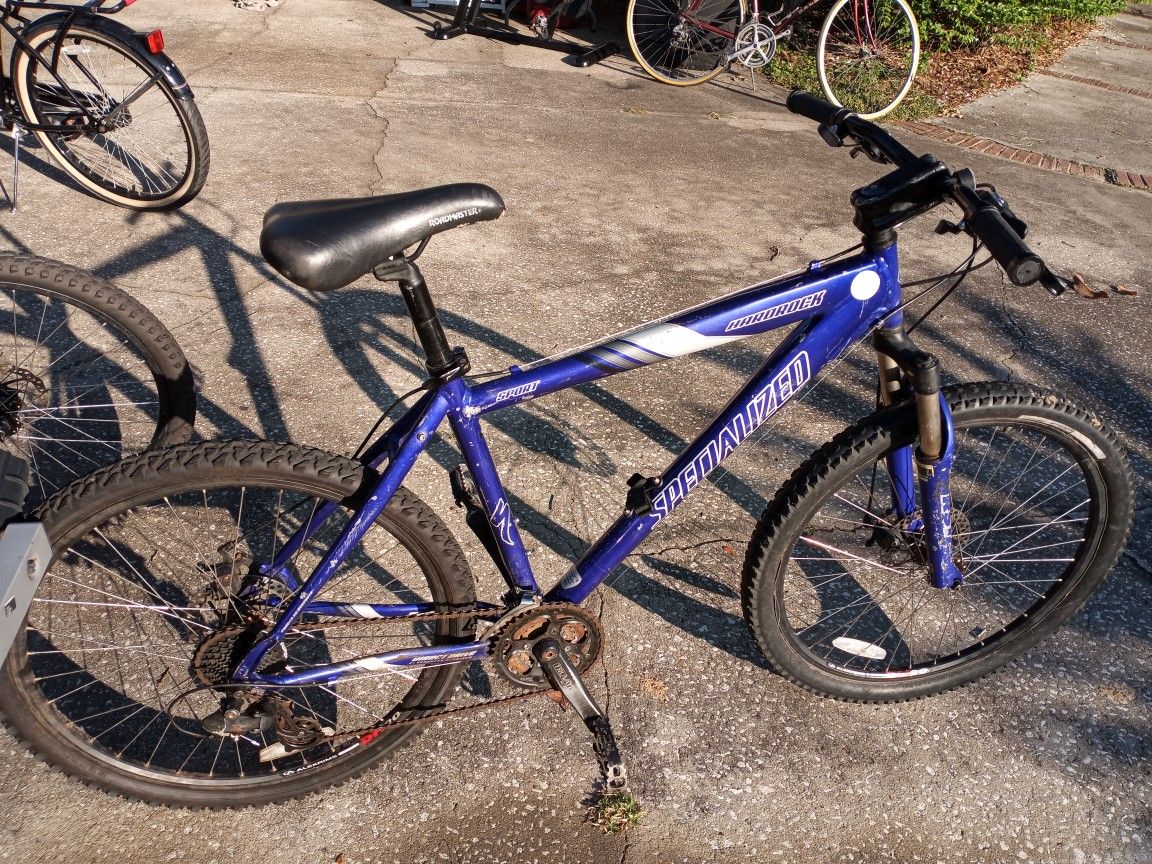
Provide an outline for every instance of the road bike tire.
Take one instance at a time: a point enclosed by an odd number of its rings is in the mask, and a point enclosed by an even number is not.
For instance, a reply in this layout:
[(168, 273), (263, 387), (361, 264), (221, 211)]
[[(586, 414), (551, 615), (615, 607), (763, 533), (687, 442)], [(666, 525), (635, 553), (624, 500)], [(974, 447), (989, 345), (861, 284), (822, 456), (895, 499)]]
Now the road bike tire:
[(28, 460), (32, 470), (32, 489), (28, 504), (37, 504), (80, 476), (138, 451), (187, 441), (192, 434), (196, 408), (193, 374), (180, 346), (161, 322), (138, 301), (94, 274), (50, 260), (18, 253), (0, 253), (0, 446)]
[(969, 384), (945, 390), (956, 427), (956, 453), (951, 482), (955, 543), (964, 583), (955, 590), (930, 586), (919, 532), (895, 523), (884, 455), (917, 442), (916, 415), (911, 405), (882, 410), (839, 434), (798, 468), (759, 519), (746, 556), (742, 584), (743, 612), (758, 644), (776, 671), (802, 687), (832, 698), (860, 702), (897, 702), (928, 696), (975, 681), (1029, 650), (1078, 610), (1120, 556), (1133, 517), (1133, 495), (1128, 461), (1115, 438), (1093, 415), (1056, 394), (1007, 383)]
[[(0, 713), (32, 749), (65, 772), (108, 791), (156, 803), (197, 808), (241, 807), (291, 799), (346, 781), (397, 750), (418, 730), (415, 725), (311, 748), (261, 763), (258, 750), (277, 739), (257, 730), (237, 739), (208, 734), (198, 721), (219, 708), (219, 692), (199, 683), (194, 662), (207, 639), (217, 640), (234, 607), (216, 588), (220, 581), (255, 575), (258, 564), (323, 502), (343, 503), (290, 562), (293, 572), (306, 577), (349, 518), (349, 498), (369, 492), (376, 473), (350, 459), (301, 446), (266, 442), (212, 441), (146, 453), (77, 481), (39, 510), (55, 554), (0, 676)], [(475, 603), (474, 580), (459, 545), (437, 516), (411, 492), (401, 488), (320, 597), (356, 603), (433, 601), (446, 611)], [(373, 726), (395, 711), (405, 720), (442, 705), (461, 681), (463, 665), (415, 669), (405, 678), (382, 670), (348, 683), (276, 688), (293, 703), (298, 719), (309, 716), (338, 733)], [(289, 634), (273, 661), (299, 667), (359, 657), (422, 640), (436, 644), (470, 640), (474, 621), (461, 618), (422, 623), (365, 619)], [(229, 634), (215, 656), (236, 658), (238, 636)], [(287, 588), (273, 581), (265, 588), (286, 600)]]
[[(649, 75), (658, 81), (675, 86), (691, 86), (711, 80), (725, 68), (726, 59), (733, 49), (735, 37), (747, 17), (746, 0), (630, 0), (626, 18), (627, 35), (634, 58)], [(692, 13), (693, 18), (722, 30), (726, 35), (710, 32), (684, 19), (685, 7), (696, 6)]]
[[(126, 109), (119, 126), (103, 133), (36, 131), (39, 141), (71, 178), (97, 197), (116, 205), (143, 210), (175, 209), (193, 199), (201, 190), (209, 172), (210, 154), (206, 128), (194, 100), (188, 95), (181, 99), (161, 75)], [(80, 21), (69, 26), (61, 50), (60, 77), (97, 117), (106, 116), (157, 73), (139, 47)], [(11, 75), (17, 101), (24, 116), (36, 123), (66, 127), (84, 118), (77, 99), (65, 93), (48, 69), (57, 43), (60, 21), (51, 16), (28, 25), (22, 35), (46, 65), (34, 61), (27, 49), (14, 52)]]
[(837, 0), (824, 20), (817, 43), (817, 69), (820, 85), (827, 99), (835, 104), (848, 108), (864, 119), (876, 119), (893, 111), (909, 92), (917, 71), (920, 57), (920, 35), (916, 19), (906, 0)]

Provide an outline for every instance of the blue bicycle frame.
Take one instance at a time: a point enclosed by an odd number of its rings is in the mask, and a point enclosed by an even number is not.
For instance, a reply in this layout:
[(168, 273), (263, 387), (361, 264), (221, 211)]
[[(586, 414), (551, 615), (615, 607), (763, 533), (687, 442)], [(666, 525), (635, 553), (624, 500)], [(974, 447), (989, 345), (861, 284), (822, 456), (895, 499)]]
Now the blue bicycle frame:
[[(380, 514), (446, 417), (450, 423), (494, 534), (510, 586), (526, 601), (581, 603), (742, 441), (790, 400), (827, 365), (882, 322), (891, 327), (901, 323), (897, 249), (895, 244), (876, 252), (866, 251), (832, 263), (813, 262), (804, 272), (752, 286), (575, 352), (509, 369), (507, 374), (479, 385), (461, 378), (438, 382), (369, 448), (362, 461), (382, 470), (378, 484), (307, 579), (300, 584), (286, 566), (296, 552), (339, 505), (324, 504), (260, 570), (286, 584), (293, 594), (271, 632), (257, 642), (236, 669), (233, 681), (283, 687), (332, 682), (351, 674), (451, 664), (480, 658), (488, 653), (487, 641), (416, 647), (271, 675), (256, 671), (265, 653), (284, 638), (304, 614), (356, 618), (398, 618), (439, 611), (434, 603), (384, 604), (315, 601), (317, 596)], [(714, 420), (660, 475), (644, 483), (639, 498), (630, 495), (628, 508), (546, 594), (539, 589), (478, 420), (484, 414), (605, 377), (794, 324), (798, 324)], [(943, 399), (944, 455), (930, 462), (906, 447), (887, 457), (895, 515), (921, 520), (935, 585), (942, 588), (958, 584), (959, 575), (952, 560), (950, 497), (947, 484), (952, 448), (951, 420)], [(916, 493), (931, 506), (917, 508)], [(504, 610), (504, 606), (484, 605), (483, 609)]]

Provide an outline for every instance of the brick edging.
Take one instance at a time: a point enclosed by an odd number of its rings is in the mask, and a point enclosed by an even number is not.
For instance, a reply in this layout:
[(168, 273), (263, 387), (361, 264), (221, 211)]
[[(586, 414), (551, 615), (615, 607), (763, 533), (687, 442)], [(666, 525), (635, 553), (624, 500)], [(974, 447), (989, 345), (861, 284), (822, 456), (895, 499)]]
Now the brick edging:
[(1135, 42), (1127, 40), (1118, 39), (1104, 35), (1089, 36), (1090, 40), (1120, 47), (1131, 48), (1147, 51), (1152, 51), (1152, 45), (1139, 42)]
[(893, 124), (914, 133), (955, 146), (1038, 168), (1077, 177), (1082, 177), (1122, 187), (1152, 192), (1152, 176), (1121, 170), (1086, 164), (1060, 158), (921, 121), (894, 121)]
[(1124, 86), (1096, 79), (1063, 72), (1051, 69), (1036, 70), (1038, 74), (1059, 79), (1087, 85), (1123, 94), (1136, 96), (1147, 99), (1152, 99), (1152, 91), (1142, 90)]

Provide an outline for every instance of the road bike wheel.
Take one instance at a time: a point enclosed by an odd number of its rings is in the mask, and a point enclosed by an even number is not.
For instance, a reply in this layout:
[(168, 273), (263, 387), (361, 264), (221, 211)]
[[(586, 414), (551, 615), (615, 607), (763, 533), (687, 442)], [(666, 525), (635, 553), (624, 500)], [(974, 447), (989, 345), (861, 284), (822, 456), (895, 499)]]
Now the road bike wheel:
[(29, 504), (37, 503), (80, 476), (145, 448), (184, 442), (191, 436), (195, 415), (195, 391), (190, 367), (174, 338), (146, 308), (105, 280), (90, 273), (49, 260), (21, 254), (0, 254), (0, 446), (27, 459), (32, 469), (32, 487)]
[[(310, 574), (352, 515), (346, 504), (374, 474), (350, 459), (305, 447), (265, 442), (204, 442), (151, 452), (100, 471), (66, 489), (40, 510), (55, 554), (0, 676), (0, 710), (31, 747), (69, 774), (114, 792), (158, 803), (196, 807), (244, 806), (288, 799), (348, 780), (408, 741), (416, 726), (342, 739), (320, 736), (320, 743), (262, 763), (259, 750), (279, 740), (276, 731), (249, 731), (236, 738), (209, 734), (200, 721), (220, 708), (220, 689), (246, 637), (243, 624), (292, 596), (282, 581), (262, 580), (257, 568), (326, 502), (342, 504), (290, 561), (290, 570), (302, 578)], [(474, 581), (458, 544), (437, 516), (409, 491), (401, 489), (318, 598), (346, 603), (435, 603), (446, 611), (474, 604)], [(406, 719), (442, 705), (460, 682), (462, 665), (397, 671), (376, 671), (334, 683), (277, 688), (299, 725), (341, 733), (366, 729), (393, 715)], [(292, 631), (267, 661), (296, 669), (358, 658), (394, 648), (467, 640), (473, 625), (463, 618), (430, 622), (348, 618), (321, 622), (314, 617)], [(242, 608), (235, 589), (260, 582), (257, 598)]]
[(920, 52), (919, 30), (915, 17), (905, 0), (838, 0), (824, 20), (817, 46), (817, 68), (820, 84), (827, 99), (851, 110), (866, 119), (878, 118), (894, 110), (904, 98), (910, 89), (918, 67)]
[(627, 35), (635, 59), (646, 72), (660, 82), (677, 86), (687, 86), (702, 83), (713, 78), (723, 70), (726, 59), (733, 49), (735, 36), (746, 17), (746, 0), (630, 0), (627, 12)]
[(1056, 395), (1020, 386), (999, 383), (966, 385), (947, 390), (956, 430), (956, 453), (951, 483), (955, 543), (964, 583), (954, 590), (929, 585), (921, 532), (895, 520), (884, 455), (916, 443), (916, 418), (912, 406), (880, 411), (842, 433), (807, 460), (793, 475), (761, 517), (748, 550), (743, 577), (743, 606), (751, 631), (774, 668), (790, 680), (828, 697), (863, 702), (903, 701), (941, 692), (978, 679), (1027, 651), (1074, 613), (1115, 563), (1125, 542), (1134, 509), (1127, 457), (1095, 417)]
[[(63, 88), (50, 71), (58, 42), (60, 21), (51, 16), (28, 26), (23, 33), (37, 60), (25, 49), (14, 53), (12, 79), (18, 103), (25, 116), (36, 123), (59, 126), (68, 131), (35, 133), (65, 172), (95, 196), (115, 204), (138, 209), (174, 209), (198, 195), (207, 177), (210, 157), (206, 129), (192, 97), (180, 98), (135, 46), (80, 22), (71, 25), (61, 43), (57, 73), (67, 89)], [(86, 126), (85, 109), (99, 122), (107, 120), (108, 126), (98, 131)]]

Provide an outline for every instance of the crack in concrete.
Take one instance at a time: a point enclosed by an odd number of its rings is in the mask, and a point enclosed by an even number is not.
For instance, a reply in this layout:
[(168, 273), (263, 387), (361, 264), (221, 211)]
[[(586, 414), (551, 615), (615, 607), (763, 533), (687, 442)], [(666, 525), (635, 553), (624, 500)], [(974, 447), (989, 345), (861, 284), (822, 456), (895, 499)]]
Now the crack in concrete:
[(711, 544), (720, 543), (724, 543), (729, 545), (747, 542), (744, 540), (738, 540), (731, 538), (714, 538), (697, 543), (685, 546), (670, 546), (658, 550), (638, 552), (628, 556), (629, 558), (640, 557), (646, 555), (661, 555), (670, 552), (688, 552)]

